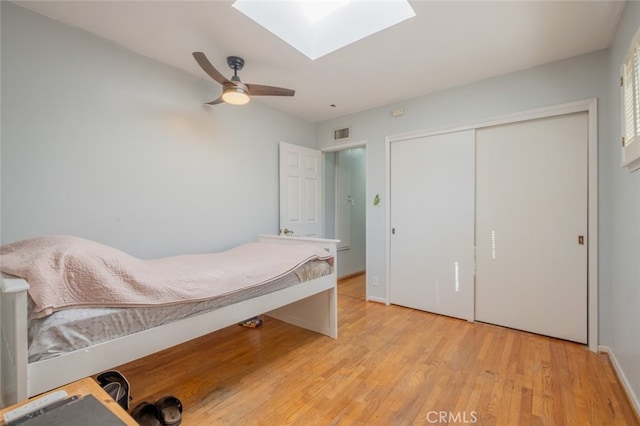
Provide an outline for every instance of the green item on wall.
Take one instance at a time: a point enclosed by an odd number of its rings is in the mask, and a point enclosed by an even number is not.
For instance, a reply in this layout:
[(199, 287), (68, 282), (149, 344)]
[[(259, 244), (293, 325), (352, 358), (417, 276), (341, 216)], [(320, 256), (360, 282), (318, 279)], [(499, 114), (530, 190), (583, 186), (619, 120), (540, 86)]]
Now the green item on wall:
[(374, 206), (378, 206), (380, 202), (380, 198), (379, 194), (376, 194), (374, 198), (373, 203)]

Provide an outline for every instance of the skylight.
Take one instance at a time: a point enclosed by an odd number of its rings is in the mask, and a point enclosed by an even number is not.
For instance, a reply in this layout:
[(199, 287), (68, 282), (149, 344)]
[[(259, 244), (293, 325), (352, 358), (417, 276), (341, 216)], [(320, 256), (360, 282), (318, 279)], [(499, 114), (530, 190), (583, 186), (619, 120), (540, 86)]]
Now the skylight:
[(333, 12), (345, 6), (350, 3), (350, 0), (320, 1), (314, 1), (294, 0), (291, 2), (301, 9), (305, 17), (311, 22), (315, 24), (328, 16)]
[(281, 1), (265, 0), (236, 0), (232, 6), (253, 20), (311, 59), (314, 60), (416, 15), (407, 0), (285, 0)]

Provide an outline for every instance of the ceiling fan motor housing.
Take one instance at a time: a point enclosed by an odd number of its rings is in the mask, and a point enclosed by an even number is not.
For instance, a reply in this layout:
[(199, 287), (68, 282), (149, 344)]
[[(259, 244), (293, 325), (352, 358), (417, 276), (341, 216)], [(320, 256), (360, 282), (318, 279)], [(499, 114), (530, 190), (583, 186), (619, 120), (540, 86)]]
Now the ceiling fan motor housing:
[(243, 61), (245, 60), (240, 57), (234, 56), (231, 56), (227, 57), (227, 62), (229, 66), (229, 67), (235, 71), (242, 70), (243, 67), (245, 62)]

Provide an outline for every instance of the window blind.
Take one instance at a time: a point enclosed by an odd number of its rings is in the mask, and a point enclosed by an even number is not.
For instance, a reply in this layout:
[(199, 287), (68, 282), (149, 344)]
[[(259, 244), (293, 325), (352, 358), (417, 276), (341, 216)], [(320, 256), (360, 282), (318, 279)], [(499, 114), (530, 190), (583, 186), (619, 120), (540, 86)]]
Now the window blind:
[(633, 40), (622, 66), (622, 81), (623, 113), (623, 165), (628, 167), (632, 170), (640, 168), (640, 27)]

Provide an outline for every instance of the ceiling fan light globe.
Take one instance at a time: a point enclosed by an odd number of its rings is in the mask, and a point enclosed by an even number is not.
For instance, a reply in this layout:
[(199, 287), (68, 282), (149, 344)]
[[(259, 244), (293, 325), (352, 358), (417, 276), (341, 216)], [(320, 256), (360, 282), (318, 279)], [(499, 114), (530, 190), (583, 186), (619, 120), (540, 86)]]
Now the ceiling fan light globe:
[(249, 102), (250, 98), (244, 89), (240, 87), (233, 87), (231, 88), (226, 88), (222, 95), (222, 99), (227, 103), (234, 105), (243, 105)]

